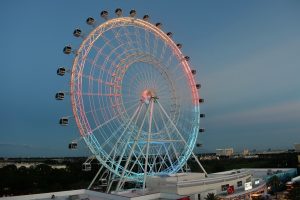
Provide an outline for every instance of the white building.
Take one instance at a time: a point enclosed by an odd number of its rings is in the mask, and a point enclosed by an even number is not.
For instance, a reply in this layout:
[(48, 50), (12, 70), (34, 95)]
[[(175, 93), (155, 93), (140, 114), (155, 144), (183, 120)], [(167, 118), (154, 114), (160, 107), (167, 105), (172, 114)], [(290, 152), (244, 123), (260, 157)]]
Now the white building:
[[(229, 171), (220, 173), (210, 174), (206, 177), (201, 173), (175, 174), (170, 176), (164, 177), (152, 177), (147, 180), (146, 185), (151, 189), (148, 191), (163, 193), (170, 193), (182, 196), (188, 196), (192, 200), (204, 200), (208, 193), (213, 193), (219, 195), (223, 199), (230, 199), (226, 196), (230, 195), (230, 198), (235, 198), (235, 196), (239, 196), (244, 197), (244, 199), (250, 198), (250, 194), (259, 190), (259, 192), (265, 192), (266, 186), (265, 182), (261, 180), (261, 183), (255, 184), (250, 172), (245, 170), (233, 170)], [(232, 194), (229, 194), (228, 187), (233, 188)]]
[[(250, 199), (251, 194), (266, 192), (266, 183), (262, 180), (254, 179), (250, 171), (248, 170), (232, 170), (224, 172), (212, 174), (209, 174), (207, 178), (203, 173), (182, 173), (166, 176), (159, 176), (149, 177), (146, 181), (147, 188), (145, 191), (137, 189), (123, 191), (121, 192), (114, 192), (113, 194), (109, 194), (87, 190), (79, 190), (59, 192), (31, 195), (8, 197), (0, 198), (0, 200), (46, 200), (50, 199), (63, 200), (102, 200), (106, 199), (111, 200), (133, 200), (168, 199), (181, 199), (202, 200), (206, 197), (208, 193), (215, 193), (223, 200), (225, 200), (237, 198), (241, 200), (244, 199)], [(234, 190), (229, 192), (229, 188)]]
[(294, 148), (296, 152), (300, 152), (300, 143), (296, 143), (298, 144), (294, 144)]
[(233, 148), (228, 148), (224, 149), (216, 149), (216, 155), (219, 156), (231, 156), (235, 153), (234, 152)]

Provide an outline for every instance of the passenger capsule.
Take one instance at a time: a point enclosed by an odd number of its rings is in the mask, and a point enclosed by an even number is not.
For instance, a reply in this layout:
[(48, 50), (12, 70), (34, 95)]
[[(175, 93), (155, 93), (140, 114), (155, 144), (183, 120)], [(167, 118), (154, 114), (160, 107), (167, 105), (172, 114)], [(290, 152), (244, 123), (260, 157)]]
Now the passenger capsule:
[(64, 67), (61, 67), (57, 69), (57, 75), (63, 76), (65, 74), (66, 70)]
[(188, 60), (189, 62), (190, 58), (189, 56), (185, 56), (184, 58), (187, 62)]
[(149, 15), (144, 15), (143, 18), (144, 21), (149, 21), (149, 17), (150, 19)]
[(72, 49), (70, 45), (68, 45), (64, 47), (63, 52), (66, 54), (70, 54), (72, 51)]
[(196, 70), (191, 70), (191, 73), (194, 75), (196, 75)]
[(62, 117), (61, 119), (60, 117), (59, 124), (63, 126), (67, 126), (68, 125), (68, 121), (69, 121), (67, 117)]
[(204, 146), (200, 143), (197, 143), (196, 145), (197, 147), (201, 147)]
[(74, 30), (73, 35), (76, 37), (80, 37), (82, 32), (81, 30), (77, 28), (77, 29)]
[(201, 84), (196, 84), (196, 88), (199, 89), (201, 88)]
[(63, 92), (58, 92), (57, 94), (56, 92), (55, 99), (58, 100), (63, 100), (65, 95)]
[(182, 48), (182, 44), (178, 43), (178, 44), (175, 45), (180, 49)]
[(108, 17), (108, 12), (105, 10), (101, 12), (100, 15), (102, 18), (107, 19)]
[(162, 23), (156, 23), (155, 26), (161, 29), (162, 25)]
[(117, 16), (118, 17), (122, 16), (122, 9), (121, 8), (117, 8), (115, 11), (115, 13)]
[(199, 101), (199, 103), (204, 103), (204, 99), (200, 98)]
[(91, 17), (88, 17), (86, 21), (87, 24), (89, 25), (93, 25), (95, 23), (95, 19)]
[(135, 10), (131, 10), (130, 13), (130, 17), (135, 17), (136, 15), (136, 11)]
[(199, 131), (200, 132), (202, 133), (206, 131), (205, 130), (204, 128), (200, 128)]
[(107, 186), (108, 182), (107, 184), (107, 179), (103, 178), (99, 180), (100, 185), (105, 186)]
[(91, 169), (91, 164), (89, 163), (83, 163), (82, 166), (82, 170), (85, 171), (91, 171), (92, 167)]
[(173, 35), (173, 33), (172, 32), (168, 32), (167, 35), (167, 36), (172, 37)]
[(68, 145), (69, 149), (77, 149), (77, 143), (76, 142), (72, 142)]
[(205, 114), (201, 113), (200, 116), (200, 118), (205, 118)]

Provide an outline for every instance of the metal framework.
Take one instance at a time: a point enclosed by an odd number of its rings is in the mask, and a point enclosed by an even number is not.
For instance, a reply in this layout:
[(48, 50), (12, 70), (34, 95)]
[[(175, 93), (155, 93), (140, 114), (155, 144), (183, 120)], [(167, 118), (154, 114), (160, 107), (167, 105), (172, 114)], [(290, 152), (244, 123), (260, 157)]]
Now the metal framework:
[[(108, 169), (118, 179), (117, 190), (120, 190), (127, 180), (140, 182), (145, 190), (147, 176), (164, 175), (175, 173), (182, 169), (191, 155), (195, 157), (196, 161), (205, 174), (204, 169), (193, 152), (200, 126), (200, 98), (194, 77), (195, 71), (191, 70), (188, 56), (183, 55), (180, 49), (181, 45), (177, 45), (172, 39), (171, 34), (162, 32), (160, 23), (153, 25), (146, 20), (138, 19), (131, 11), (131, 17), (122, 17), (119, 13), (117, 18), (108, 20), (94, 28), (83, 40), (78, 50), (74, 52), (75, 56), (71, 72), (70, 91), (71, 100), (74, 117), (81, 135), (91, 151), (104, 167)], [(76, 29), (74, 33), (77, 38), (81, 33), (81, 29)], [(107, 20), (107, 12), (101, 14)], [(71, 52), (69, 45), (64, 51)], [(89, 17), (89, 24), (94, 23)], [(96, 176), (90, 186), (95, 182)]]

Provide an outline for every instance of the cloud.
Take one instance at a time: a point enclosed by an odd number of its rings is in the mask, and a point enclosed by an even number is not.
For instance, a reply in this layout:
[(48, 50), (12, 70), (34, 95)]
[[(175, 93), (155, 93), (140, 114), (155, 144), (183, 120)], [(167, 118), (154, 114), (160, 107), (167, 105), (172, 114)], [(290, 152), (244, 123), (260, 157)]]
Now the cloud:
[(263, 102), (273, 103), (285, 99), (299, 98), (300, 96), (299, 90), (300, 86), (299, 78), (300, 68), (299, 51), (300, 53), (300, 42), (298, 38), (290, 38), (285, 41), (279, 41), (275, 44), (271, 45), (267, 48), (258, 49), (255, 53), (243, 58), (236, 57), (232, 63), (227, 63), (211, 71), (205, 67), (202, 69), (203, 79), (202, 77), (203, 86), (201, 93), (207, 100), (206, 102), (214, 108), (221, 109), (221, 110), (225, 107), (230, 107), (230, 109), (236, 109), (237, 104), (239, 107), (237, 109), (250, 106), (247, 104), (260, 104)]
[(263, 106), (234, 111), (226, 113), (213, 115), (207, 115), (201, 126), (204, 126), (207, 130), (205, 134), (198, 139), (203, 141), (205, 147), (213, 151), (217, 148), (233, 147), (237, 150), (241, 150), (245, 148), (253, 148), (263, 150), (261, 149), (273, 148), (277, 149), (292, 148), (292, 145), (300, 141), (300, 101), (295, 101), (283, 102), (267, 106)]
[(262, 107), (254, 109), (250, 109), (242, 111), (238, 111), (230, 113), (217, 115), (209, 119), (210, 122), (216, 124), (228, 124), (236, 126), (248, 125), (273, 124), (282, 124), (287, 123), (289, 124), (294, 123), (299, 124), (300, 129), (300, 100), (298, 101), (286, 102), (266, 107)]
[(50, 147), (36, 146), (24, 144), (17, 144), (4, 143), (0, 144), (0, 157), (43, 157), (47, 156), (47, 157), (68, 156), (85, 156), (87, 155), (83, 148), (82, 147), (80, 148), (76, 151), (72, 151), (66, 148), (54, 148)]

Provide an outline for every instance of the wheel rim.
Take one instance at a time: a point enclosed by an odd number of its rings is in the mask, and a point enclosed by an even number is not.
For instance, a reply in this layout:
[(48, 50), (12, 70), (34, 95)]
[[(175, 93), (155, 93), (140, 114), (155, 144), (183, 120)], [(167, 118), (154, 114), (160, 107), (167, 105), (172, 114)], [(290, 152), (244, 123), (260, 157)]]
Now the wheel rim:
[[(188, 63), (179, 49), (170, 37), (169, 37), (157, 27), (143, 20), (126, 17), (109, 20), (95, 28), (82, 42), (73, 63), (71, 81), (71, 101), (76, 122), (81, 134), (91, 151), (103, 165), (118, 176), (123, 176), (130, 179), (141, 180), (145, 173), (149, 175), (168, 174), (177, 172), (186, 162), (191, 153), (197, 138), (200, 120), (200, 114), (199, 97), (195, 81)], [(152, 122), (150, 123), (150, 110), (152, 104)], [(151, 123), (151, 127), (150, 142), (149, 137), (149, 128)], [(126, 160), (131, 160), (126, 167)], [(144, 116), (146, 124), (142, 124)]]

